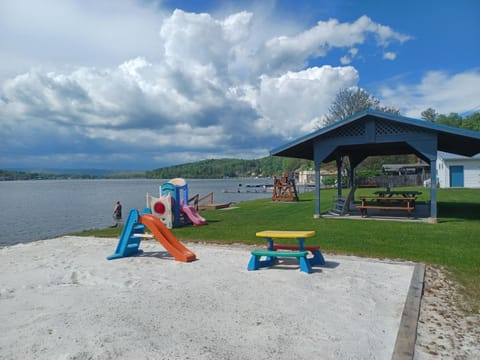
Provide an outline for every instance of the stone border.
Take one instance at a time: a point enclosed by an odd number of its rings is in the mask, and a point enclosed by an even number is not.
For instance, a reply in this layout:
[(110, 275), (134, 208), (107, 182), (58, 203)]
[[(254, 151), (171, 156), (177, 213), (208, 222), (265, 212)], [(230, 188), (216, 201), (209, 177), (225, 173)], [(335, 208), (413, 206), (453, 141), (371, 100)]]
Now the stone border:
[(411, 360), (414, 358), (415, 346), (417, 334), (417, 328), (420, 311), (420, 306), (424, 288), (425, 266), (424, 264), (415, 264), (415, 266), (401, 319), (400, 325), (395, 344), (392, 360)]

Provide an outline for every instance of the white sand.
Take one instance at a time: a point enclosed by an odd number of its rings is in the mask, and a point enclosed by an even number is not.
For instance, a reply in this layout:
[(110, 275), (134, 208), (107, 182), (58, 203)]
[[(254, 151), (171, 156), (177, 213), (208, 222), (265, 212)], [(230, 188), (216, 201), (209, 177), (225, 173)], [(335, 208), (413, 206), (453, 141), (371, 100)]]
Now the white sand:
[(300, 272), (294, 261), (282, 266), (250, 272), (246, 270), (251, 248), (243, 246), (219, 246), (200, 244), (186, 244), (199, 258), (193, 263), (175, 262), (157, 241), (143, 241), (141, 248), (146, 252), (141, 256), (108, 261), (104, 258), (114, 252), (117, 239), (63, 237), (0, 249), (0, 359), (387, 359), (391, 358), (406, 297), (414, 269), (413, 264), (385, 262), (351, 257), (326, 256), (327, 264), (308, 274)]
[(445, 269), (437, 266), (428, 265), (426, 269), (425, 286), (418, 325), (418, 335), (415, 350), (415, 360), (435, 360), (439, 359), (472, 360), (480, 360), (480, 313), (464, 312), (471, 307), (460, 294), (458, 284), (452, 281)]

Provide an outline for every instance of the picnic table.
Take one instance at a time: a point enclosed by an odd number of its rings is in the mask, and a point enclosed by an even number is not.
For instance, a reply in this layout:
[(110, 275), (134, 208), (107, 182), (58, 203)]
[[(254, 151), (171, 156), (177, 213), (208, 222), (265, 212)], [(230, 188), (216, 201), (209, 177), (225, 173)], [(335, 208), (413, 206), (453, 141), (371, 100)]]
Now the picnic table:
[[(306, 238), (310, 238), (316, 235), (316, 231), (289, 231), (268, 230), (255, 233), (257, 237), (262, 237), (267, 243), (267, 248), (264, 250), (252, 250), (251, 257), (248, 266), (248, 271), (256, 270), (262, 267), (269, 267), (275, 265), (278, 257), (288, 257), (297, 258), (300, 265), (300, 271), (309, 273), (312, 271), (311, 266), (326, 263), (322, 254), (321, 254), (319, 246), (306, 246), (304, 243)], [(276, 239), (296, 239), (299, 245), (294, 245), (275, 243)], [(314, 256), (306, 257), (310, 252)]]
[(400, 196), (390, 196), (360, 196), (361, 204), (356, 206), (360, 210), (362, 218), (367, 216), (367, 209), (391, 210), (406, 211), (409, 217), (410, 217), (415, 208), (415, 203), (416, 197)]
[(406, 198), (410, 198), (415, 197), (423, 193), (419, 191), (407, 190), (390, 190), (386, 189), (388, 190), (383, 190), (375, 191), (373, 194), (377, 195), (379, 197), (390, 197), (401, 196)]

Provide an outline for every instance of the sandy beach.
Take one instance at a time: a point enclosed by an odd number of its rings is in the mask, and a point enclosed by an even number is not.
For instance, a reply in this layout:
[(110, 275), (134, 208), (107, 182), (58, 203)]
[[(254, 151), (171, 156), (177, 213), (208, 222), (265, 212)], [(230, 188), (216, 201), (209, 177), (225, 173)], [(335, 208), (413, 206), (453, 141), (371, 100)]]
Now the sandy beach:
[[(240, 245), (223, 246), (192, 243), (186, 245), (196, 253), (198, 260), (190, 263), (176, 262), (157, 241), (142, 241), (143, 255), (109, 261), (104, 259), (115, 250), (117, 239), (63, 237), (7, 247), (0, 250), (0, 359), (390, 359), (393, 353), (402, 313), (415, 265), (407, 262), (381, 261), (354, 257), (325, 255), (326, 265), (317, 267), (311, 275), (300, 272), (296, 263), (291, 261), (277, 267), (250, 272), (246, 268), (252, 247)], [(425, 313), (421, 315), (416, 353), (417, 359), (444, 358), (474, 359), (480, 353), (475, 346), (475, 334), (455, 342), (456, 350), (441, 349), (444, 344), (438, 340), (437, 326), (430, 326), (431, 308), (422, 303)]]
[(437, 266), (426, 266), (424, 292), (421, 304), (420, 316), (418, 322), (417, 337), (415, 351), (415, 359), (420, 360), (428, 359), (429, 360), (440, 359), (473, 360), (480, 359), (480, 313), (466, 315), (462, 309), (466, 307), (459, 293), (458, 285), (451, 281), (447, 276), (445, 269)]

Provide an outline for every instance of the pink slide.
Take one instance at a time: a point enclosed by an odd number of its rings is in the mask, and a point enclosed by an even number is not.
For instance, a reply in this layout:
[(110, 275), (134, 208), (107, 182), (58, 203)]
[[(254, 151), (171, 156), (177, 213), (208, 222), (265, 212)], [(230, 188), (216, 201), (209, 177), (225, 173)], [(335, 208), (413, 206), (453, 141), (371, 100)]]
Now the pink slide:
[(151, 231), (154, 236), (177, 261), (188, 262), (196, 260), (196, 255), (188, 249), (179, 241), (176, 238), (171, 232), (156, 216), (150, 214), (146, 214), (139, 217), (139, 222), (144, 225)]
[(201, 216), (200, 215), (195, 209), (195, 208), (189, 205), (183, 205), (181, 209), (182, 211), (195, 226), (199, 226), (207, 224), (206, 223), (206, 219)]

